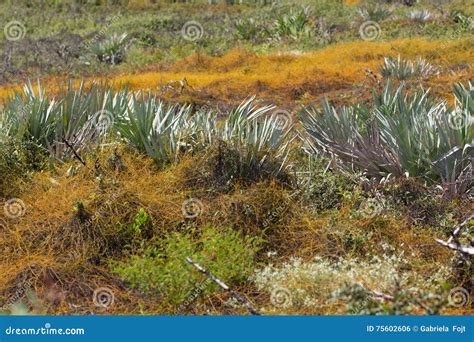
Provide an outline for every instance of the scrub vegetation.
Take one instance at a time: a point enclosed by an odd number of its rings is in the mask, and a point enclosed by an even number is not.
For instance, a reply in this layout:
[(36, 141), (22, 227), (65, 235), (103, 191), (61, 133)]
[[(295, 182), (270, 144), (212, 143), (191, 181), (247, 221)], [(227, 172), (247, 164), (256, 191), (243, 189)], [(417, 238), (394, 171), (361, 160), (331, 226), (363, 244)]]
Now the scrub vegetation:
[(474, 8), (465, 1), (341, 1), (136, 1), (20, 0), (0, 3), (0, 22), (6, 23), (0, 42), (0, 268), (0, 310), (1, 314), (233, 315), (260, 314), (276, 315), (473, 314), (471, 296), (474, 290), (473, 245), (474, 82), (472, 72)]

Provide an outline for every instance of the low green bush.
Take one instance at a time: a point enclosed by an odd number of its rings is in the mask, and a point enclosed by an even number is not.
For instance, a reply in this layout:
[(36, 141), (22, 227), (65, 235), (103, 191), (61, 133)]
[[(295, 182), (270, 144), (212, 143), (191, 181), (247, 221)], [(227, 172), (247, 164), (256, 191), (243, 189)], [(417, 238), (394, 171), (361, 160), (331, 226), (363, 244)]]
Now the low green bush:
[(335, 170), (326, 169), (329, 160), (311, 158), (311, 161), (309, 169), (309, 179), (305, 193), (305, 197), (312, 209), (320, 211), (337, 208), (342, 204), (345, 192), (352, 190), (355, 185), (350, 178)]
[[(176, 233), (152, 243), (144, 242), (140, 251), (125, 260), (111, 262), (113, 272), (117, 274), (131, 287), (150, 295), (158, 296), (164, 304), (177, 306), (185, 300), (193, 290), (203, 279), (203, 275), (186, 262), (186, 257), (190, 257), (220, 279), (229, 285), (244, 281), (252, 274), (254, 266), (254, 257), (259, 249), (260, 239), (244, 236), (237, 232), (230, 229), (220, 229), (208, 226), (198, 232), (194, 230)], [(217, 289), (217, 285), (212, 283), (203, 290), (203, 294), (209, 294)]]
[(3, 139), (0, 136), (0, 197), (8, 198), (16, 194), (20, 191), (21, 185), (28, 177), (31, 171), (42, 169), (46, 163), (46, 153), (32, 141), (22, 141), (13, 138)]

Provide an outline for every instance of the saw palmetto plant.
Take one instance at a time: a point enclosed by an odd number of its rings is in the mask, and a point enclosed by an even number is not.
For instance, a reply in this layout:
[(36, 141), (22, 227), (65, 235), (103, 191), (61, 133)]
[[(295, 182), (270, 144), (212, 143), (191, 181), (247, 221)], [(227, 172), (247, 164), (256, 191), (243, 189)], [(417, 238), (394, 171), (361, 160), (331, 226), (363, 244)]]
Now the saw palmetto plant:
[(419, 22), (424, 22), (430, 20), (433, 16), (431, 12), (427, 10), (413, 10), (407, 14), (407, 18)]
[(115, 125), (119, 134), (135, 147), (145, 152), (156, 161), (159, 165), (163, 165), (169, 162), (175, 161), (179, 156), (181, 144), (185, 139), (184, 132), (180, 130), (180, 126), (191, 116), (191, 106), (185, 106), (167, 105), (150, 93), (146, 94), (142, 92), (131, 96), (125, 115), (118, 120)]
[(392, 10), (379, 6), (372, 6), (368, 7), (364, 7), (359, 9), (358, 12), (361, 17), (365, 20), (369, 20), (378, 22), (389, 18), (392, 14)]
[(91, 52), (100, 62), (114, 65), (122, 63), (125, 59), (127, 51), (131, 43), (129, 36), (125, 33), (121, 34), (112, 34), (101, 41), (94, 44), (89, 48)]
[(424, 79), (437, 74), (439, 69), (424, 59), (418, 58), (414, 61), (407, 60), (400, 57), (399, 55), (397, 58), (387, 57), (384, 58), (384, 63), (379, 67), (379, 71), (383, 78), (394, 78), (400, 80), (407, 80), (413, 78), (420, 78)]
[(18, 93), (8, 99), (7, 104), (2, 111), (2, 126), (15, 136), (33, 141), (59, 161), (92, 146), (106, 136), (117, 135), (128, 143), (147, 154), (161, 166), (178, 160), (181, 155), (202, 149), (218, 140), (223, 140), (238, 151), (244, 165), (253, 166), (261, 165), (269, 155), (278, 158), (283, 157), (288, 146), (288, 137), (291, 127), (279, 128), (278, 118), (270, 114), (274, 106), (256, 106), (254, 97), (247, 100), (231, 111), (225, 119), (219, 121), (216, 114), (211, 111), (195, 110), (189, 105), (168, 105), (151, 93), (142, 91), (130, 94), (127, 88), (118, 91), (106, 85), (95, 83), (87, 85), (83, 82), (76, 89), (71, 82), (55, 96), (47, 96), (39, 82), (35, 88), (30, 82), (24, 89), (23, 93)]
[[(437, 102), (430, 98), (428, 92), (421, 92), (411, 95), (406, 95), (403, 84), (395, 89), (390, 81), (381, 94), (376, 94), (372, 109), (361, 106), (344, 107), (337, 109), (331, 106), (327, 101), (323, 102), (321, 110), (314, 108), (307, 108), (300, 118), (305, 131), (306, 143), (312, 153), (325, 153), (333, 156), (348, 168), (361, 170), (371, 177), (381, 178), (390, 175), (401, 176), (408, 175), (420, 178), (427, 182), (452, 182), (464, 177), (472, 166), (468, 156), (472, 156), (472, 145), (474, 137), (472, 123), (472, 85), (464, 86), (458, 85), (455, 90), (457, 99), (455, 107), (451, 108), (443, 101)], [(456, 116), (454, 122), (451, 116)]]
[(276, 108), (273, 106), (267, 106), (259, 107), (254, 104), (255, 98), (253, 97), (245, 101), (240, 105), (229, 113), (219, 133), (221, 139), (228, 142), (238, 150), (241, 158), (241, 163), (250, 167), (258, 167), (264, 163), (267, 158), (273, 157), (281, 160), (281, 165), (279, 171), (284, 167), (291, 138), (292, 125), (285, 125), (283, 127), (279, 124), (277, 116), (270, 114)]
[(308, 37), (313, 34), (313, 30), (310, 24), (309, 17), (309, 7), (305, 7), (297, 11), (292, 12), (288, 15), (284, 15), (279, 17), (275, 22), (274, 27), (274, 33), (277, 38), (282, 38), (289, 37), (295, 40), (297, 40), (303, 37)]
[(6, 105), (2, 111), (3, 121), (8, 122), (12, 134), (22, 139), (26, 139), (34, 142), (57, 159), (61, 159), (70, 156), (72, 151), (78, 152), (87, 147), (90, 143), (98, 141), (99, 137), (111, 129), (115, 115), (119, 116), (125, 111), (127, 103), (127, 90), (115, 92), (111, 87), (98, 83), (93, 83), (86, 85), (83, 81), (76, 89), (70, 81), (68, 86), (60, 91), (57, 96), (47, 96), (39, 81), (35, 87), (30, 81), (24, 88), (23, 93), (18, 93), (7, 99)]
[(30, 82), (24, 87), (23, 92), (19, 92), (8, 98), (1, 113), (2, 125), (9, 128), (9, 136), (33, 142), (57, 159), (62, 159), (70, 156), (73, 148), (77, 152), (87, 147), (90, 143), (98, 141), (99, 137), (111, 128), (114, 113), (117, 115), (126, 109), (126, 90), (117, 92), (105, 85), (93, 83), (87, 85), (83, 82), (76, 87), (70, 81), (66, 88), (60, 90), (56, 96), (47, 95), (39, 81), (35, 86)]
[(250, 98), (234, 109), (229, 114), (223, 121), (218, 121), (216, 114), (211, 111), (198, 111), (193, 113), (192, 108), (187, 105), (168, 105), (150, 94), (142, 95), (132, 95), (125, 116), (117, 122), (116, 126), (120, 136), (124, 138), (139, 149), (144, 151), (160, 164), (164, 164), (175, 161), (184, 153), (188, 153), (199, 150), (220, 140), (227, 143), (238, 151), (241, 159), (241, 163), (250, 167), (261, 165), (270, 156), (283, 159), (289, 143), (288, 138), (291, 128), (280, 129), (276, 118), (270, 115), (273, 106), (256, 107), (254, 98)]

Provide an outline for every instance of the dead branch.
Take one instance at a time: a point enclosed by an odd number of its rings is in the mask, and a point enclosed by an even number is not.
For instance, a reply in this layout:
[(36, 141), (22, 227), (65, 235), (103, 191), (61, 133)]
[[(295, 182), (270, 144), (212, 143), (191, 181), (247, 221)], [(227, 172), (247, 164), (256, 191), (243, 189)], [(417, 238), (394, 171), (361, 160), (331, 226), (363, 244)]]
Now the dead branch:
[(451, 249), (461, 253), (465, 257), (468, 255), (474, 255), (474, 239), (472, 239), (469, 246), (464, 246), (460, 244), (459, 237), (461, 231), (470, 221), (474, 219), (474, 214), (469, 215), (462, 223), (457, 226), (451, 234), (450, 238), (446, 241), (439, 239), (435, 238), (435, 241), (439, 244), (443, 246)]
[(63, 142), (65, 143), (67, 147), (71, 149), (76, 159), (82, 163), (85, 167), (86, 165), (86, 164), (84, 160), (81, 157), (76, 151), (72, 145), (65, 139), (63, 137)]
[[(449, 243), (449, 242), (438, 239), (435, 239), (439, 244), (446, 247), (459, 252), (464, 253), (462, 254), (474, 255), (474, 247), (465, 246), (459, 245), (461, 244)], [(473, 240), (472, 243), (474, 242)]]
[(358, 282), (357, 285), (359, 286), (369, 293), (373, 295), (376, 299), (392, 301), (395, 298), (391, 295), (387, 294), (380, 292), (381, 291), (371, 289), (362, 284), (363, 283)]
[(231, 289), (226, 284), (211, 273), (192, 260), (190, 257), (186, 257), (186, 261), (193, 266), (200, 272), (204, 274), (218, 285), (224, 290), (229, 292), (233, 298), (234, 298), (240, 303), (245, 306), (252, 315), (261, 315), (252, 305), (252, 304), (239, 294)]

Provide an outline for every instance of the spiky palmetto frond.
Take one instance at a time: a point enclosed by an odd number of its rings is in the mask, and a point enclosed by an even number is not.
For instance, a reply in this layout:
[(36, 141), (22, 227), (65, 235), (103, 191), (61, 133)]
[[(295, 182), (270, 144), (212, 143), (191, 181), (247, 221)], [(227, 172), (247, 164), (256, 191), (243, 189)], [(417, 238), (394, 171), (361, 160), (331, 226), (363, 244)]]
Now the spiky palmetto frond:
[(140, 92), (129, 94), (127, 88), (118, 91), (104, 85), (92, 83), (88, 85), (82, 83), (75, 89), (71, 81), (67, 87), (54, 97), (47, 96), (39, 83), (36, 89), (29, 83), (22, 94), (18, 93), (8, 100), (7, 104), (2, 111), (2, 127), (8, 127), (9, 134), (14, 134), (21, 139), (29, 139), (50, 152), (55, 159), (62, 159), (82, 151), (107, 134), (117, 134), (138, 149), (146, 153), (161, 166), (179, 159), (180, 155), (202, 149), (218, 140), (224, 141), (238, 151), (243, 165), (248, 165), (250, 169), (261, 166), (267, 158), (275, 158), (282, 161), (281, 167), (283, 167), (289, 142), (290, 125), (281, 128), (277, 117), (271, 114), (274, 106), (257, 106), (253, 96), (231, 111), (225, 119), (218, 121), (217, 115), (211, 111), (198, 111), (194, 113), (190, 105), (170, 105), (166, 104), (150, 92)]
[(126, 57), (126, 53), (130, 45), (131, 41), (127, 33), (119, 34), (114, 33), (108, 36), (103, 40), (92, 45), (90, 48), (91, 53), (101, 62), (114, 65), (122, 63)]
[(145, 152), (156, 161), (159, 165), (163, 165), (169, 162), (175, 161), (179, 155), (181, 142), (184, 138), (180, 131), (180, 127), (185, 121), (189, 119), (191, 112), (191, 107), (187, 106), (167, 105), (150, 93), (140, 93), (131, 95), (125, 115), (115, 123), (120, 135), (137, 148)]
[(253, 97), (245, 101), (240, 105), (229, 113), (219, 134), (221, 139), (229, 143), (239, 150), (243, 163), (247, 165), (260, 165), (271, 155), (272, 157), (281, 158), (282, 162), (280, 170), (284, 166), (288, 147), (291, 139), (288, 139), (292, 126), (281, 127), (278, 123), (278, 118), (274, 115), (270, 115), (270, 112), (276, 108), (273, 106), (256, 107), (254, 103), (255, 98)]
[(44, 149), (49, 151), (54, 158), (61, 159), (70, 155), (70, 146), (79, 151), (98, 139), (102, 132), (98, 132), (100, 115), (105, 115), (109, 130), (114, 120), (114, 116), (124, 112), (127, 102), (127, 90), (117, 92), (105, 85), (93, 83), (86, 85), (83, 81), (76, 89), (71, 81), (66, 88), (61, 90), (56, 97), (47, 96), (39, 81), (35, 88), (30, 81), (24, 88), (23, 93), (17, 93), (8, 99), (5, 107), (2, 111), (2, 116), (10, 123), (11, 133), (22, 139), (27, 139), (34, 142)]
[(406, 80), (412, 78), (427, 78), (434, 75), (438, 74), (438, 69), (427, 61), (421, 58), (419, 58), (414, 61), (407, 60), (402, 58), (399, 55), (397, 58), (385, 57), (384, 59), (384, 63), (379, 67), (379, 71), (384, 78), (389, 78), (391, 77), (400, 80)]
[(313, 33), (309, 20), (310, 7), (304, 7), (298, 11), (292, 12), (288, 15), (284, 15), (279, 17), (275, 22), (274, 27), (274, 33), (277, 38), (289, 37), (295, 40), (297, 40), (302, 37), (310, 37)]
[[(403, 84), (394, 90), (390, 81), (382, 93), (375, 95), (374, 107), (370, 109), (361, 106), (353, 107), (344, 107), (338, 110), (330, 106), (327, 101), (323, 102), (322, 111), (309, 107), (301, 117), (301, 121), (306, 133), (307, 144), (312, 150), (321, 151), (334, 155), (344, 164), (363, 171), (371, 176), (382, 177), (392, 174), (398, 176), (407, 174), (422, 178), (429, 182), (444, 182), (455, 179), (466, 173), (469, 162), (466, 156), (472, 154), (473, 132), (472, 123), (468, 118), (472, 116), (471, 100), (458, 101), (454, 109), (449, 108), (445, 101), (435, 101), (428, 96), (428, 92), (420, 92), (411, 96), (405, 95)], [(459, 125), (454, 125), (450, 117), (458, 111), (466, 114)], [(467, 93), (461, 85), (457, 85), (457, 91), (463, 99)]]

